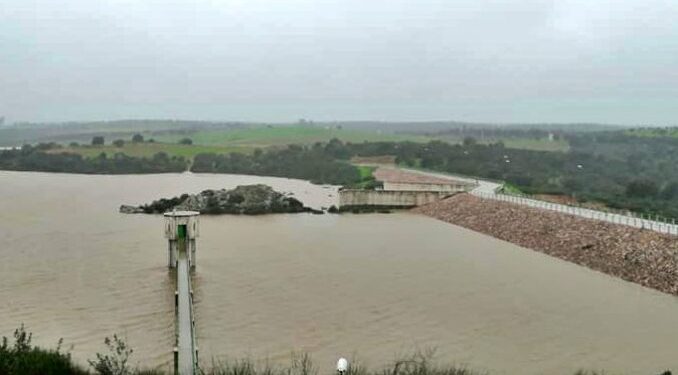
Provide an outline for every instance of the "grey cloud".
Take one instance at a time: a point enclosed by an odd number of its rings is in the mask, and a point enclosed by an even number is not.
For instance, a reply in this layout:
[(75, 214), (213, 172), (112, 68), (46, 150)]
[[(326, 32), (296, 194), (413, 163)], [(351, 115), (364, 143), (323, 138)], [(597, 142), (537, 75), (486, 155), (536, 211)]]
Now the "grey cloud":
[(415, 0), (302, 0), (174, 1), (4, 0), (0, 8), (0, 113), (12, 120), (48, 121), (145, 117), (282, 121), (305, 117), (321, 120), (344, 119), (416, 120), (445, 119), (504, 122), (517, 121), (639, 123), (678, 123), (678, 72), (678, 3), (658, 0), (539, 1)]

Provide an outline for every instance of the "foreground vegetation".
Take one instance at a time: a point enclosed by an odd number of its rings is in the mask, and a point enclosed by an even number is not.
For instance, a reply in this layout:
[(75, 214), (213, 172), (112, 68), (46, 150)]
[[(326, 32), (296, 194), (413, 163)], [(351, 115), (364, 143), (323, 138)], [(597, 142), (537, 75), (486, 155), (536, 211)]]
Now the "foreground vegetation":
[(74, 364), (69, 353), (63, 353), (61, 350), (62, 340), (59, 341), (56, 349), (44, 349), (37, 347), (31, 345), (32, 334), (25, 331), (23, 324), (19, 329), (15, 330), (14, 335), (14, 341), (11, 346), (7, 337), (3, 337), (0, 347), (0, 374), (13, 375), (41, 375), (45, 374), (54, 375), (76, 375), (87, 374), (87, 371)]
[[(139, 369), (131, 365), (130, 361), (134, 351), (124, 340), (115, 335), (103, 341), (108, 351), (104, 353), (97, 353), (94, 359), (87, 360), (89, 367), (84, 367), (75, 363), (70, 354), (61, 350), (62, 340), (58, 342), (57, 349), (44, 349), (32, 345), (32, 334), (26, 331), (23, 325), (14, 332), (14, 341), (11, 345), (7, 337), (3, 337), (0, 347), (0, 374), (7, 375), (155, 375), (167, 374), (163, 371)], [(476, 375), (487, 374), (487, 372), (471, 370), (462, 366), (440, 366), (433, 361), (433, 351), (419, 352), (398, 360), (380, 370), (372, 370), (368, 369), (355, 360), (351, 360), (349, 368), (345, 375)], [(293, 354), (289, 366), (275, 366), (265, 362), (262, 367), (248, 359), (225, 362), (215, 362), (201, 365), (199, 373), (205, 375), (318, 375), (319, 371), (308, 354)], [(597, 372), (578, 371), (574, 375), (598, 375)], [(671, 375), (670, 370), (658, 375)]]

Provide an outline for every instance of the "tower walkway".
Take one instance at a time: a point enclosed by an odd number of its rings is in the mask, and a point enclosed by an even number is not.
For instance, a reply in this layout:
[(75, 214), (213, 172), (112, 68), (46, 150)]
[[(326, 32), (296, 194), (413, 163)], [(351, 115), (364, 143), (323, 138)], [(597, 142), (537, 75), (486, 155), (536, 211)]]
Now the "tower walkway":
[(197, 363), (198, 359), (196, 342), (195, 337), (195, 324), (193, 310), (193, 299), (192, 292), (189, 260), (185, 250), (178, 252), (176, 274), (177, 279), (176, 302), (176, 338), (175, 359), (176, 373), (180, 375), (193, 375), (197, 373)]

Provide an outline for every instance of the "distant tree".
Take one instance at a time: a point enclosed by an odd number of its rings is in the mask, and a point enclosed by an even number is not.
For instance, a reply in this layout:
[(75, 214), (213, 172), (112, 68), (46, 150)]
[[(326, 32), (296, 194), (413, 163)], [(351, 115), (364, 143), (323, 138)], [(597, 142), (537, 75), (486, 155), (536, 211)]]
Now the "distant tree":
[(104, 137), (102, 136), (94, 136), (92, 139), (92, 140), (91, 144), (95, 146), (104, 145), (105, 141)]
[[(186, 160), (182, 157), (169, 157), (165, 154), (151, 158), (139, 158), (128, 156), (120, 152), (116, 152), (110, 158), (103, 152), (97, 156), (85, 158), (81, 155), (73, 153), (53, 153), (43, 152), (56, 147), (53, 143), (45, 143), (32, 146), (27, 144), (20, 149), (0, 151), (0, 170), (18, 170), (56, 172), (113, 174), (148, 173), (181, 172), (186, 168)], [(2, 362), (2, 356), (0, 352), (0, 362)], [(4, 374), (1, 369), (0, 374)]]
[(79, 147), (79, 143), (77, 142), (70, 142), (69, 144), (69, 148), (70, 147), (74, 148)]
[(193, 143), (193, 141), (189, 138), (182, 138), (179, 142), (179, 144), (184, 145), (192, 145)]
[(151, 138), (146, 141), (149, 143), (155, 143), (155, 140), (152, 138)]
[(335, 158), (340, 159), (350, 159), (351, 155), (350, 151), (340, 140), (336, 138), (332, 138), (325, 146), (325, 153), (330, 155)]
[(638, 179), (632, 181), (627, 185), (626, 190), (626, 195), (630, 197), (642, 198), (651, 197), (655, 197), (658, 193), (658, 188), (656, 183), (650, 180), (644, 179)]
[(51, 142), (47, 143), (40, 143), (37, 145), (35, 147), (36, 150), (45, 151), (49, 150), (62, 148), (63, 146), (54, 142)]
[(159, 152), (155, 154), (154, 154), (152, 158), (153, 162), (160, 164), (165, 164), (169, 162), (170, 160), (169, 155), (164, 152)]
[(674, 181), (666, 185), (662, 190), (660, 196), (664, 199), (669, 200), (673, 199), (678, 198), (678, 182)]
[(469, 147), (469, 146), (473, 146), (477, 144), (477, 140), (475, 138), (471, 137), (465, 137), (463, 141), (463, 145)]
[(132, 140), (133, 143), (142, 143), (144, 141), (144, 137), (140, 134), (139, 135), (138, 133), (133, 135)]
[(121, 139), (116, 139), (118, 140), (113, 141), (113, 145), (119, 148), (123, 147), (125, 143), (125, 141)]

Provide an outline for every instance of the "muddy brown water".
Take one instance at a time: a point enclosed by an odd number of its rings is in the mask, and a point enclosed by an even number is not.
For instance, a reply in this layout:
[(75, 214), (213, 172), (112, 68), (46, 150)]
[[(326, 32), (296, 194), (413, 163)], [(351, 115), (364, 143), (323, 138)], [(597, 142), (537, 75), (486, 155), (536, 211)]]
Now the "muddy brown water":
[[(247, 357), (285, 364), (293, 351), (310, 353), (318, 367), (329, 372), (339, 356), (356, 356), (371, 367), (381, 367), (400, 355), (435, 347), (438, 362), (462, 364), (499, 374), (569, 374), (580, 367), (632, 374), (651, 374), (667, 368), (678, 370), (678, 298), (664, 294), (454, 226), (414, 214), (402, 213), (387, 215), (275, 215), (252, 217), (202, 217), (195, 278), (197, 337), (202, 361)], [(123, 335), (135, 349), (133, 363), (169, 369), (173, 342), (173, 281), (167, 269), (162, 216), (118, 214), (119, 204), (140, 204), (159, 197), (248, 183), (266, 183), (281, 191), (291, 192), (314, 207), (326, 206), (336, 201), (336, 190), (301, 181), (247, 176), (205, 175), (92, 176), (36, 173), (0, 172), (0, 236), (4, 239), (0, 251), (0, 334), (8, 336), (22, 321), (35, 335), (35, 343), (54, 347), (61, 336), (76, 360), (83, 363), (103, 348), (103, 337), (116, 333)]]

